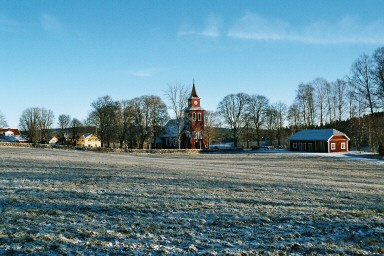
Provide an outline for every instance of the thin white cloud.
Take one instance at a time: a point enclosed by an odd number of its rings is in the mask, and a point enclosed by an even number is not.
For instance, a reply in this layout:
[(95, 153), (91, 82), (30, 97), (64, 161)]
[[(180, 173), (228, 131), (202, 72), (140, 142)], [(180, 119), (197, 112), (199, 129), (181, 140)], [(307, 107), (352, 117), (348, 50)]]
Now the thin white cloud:
[(62, 36), (66, 35), (66, 32), (63, 26), (59, 20), (58, 19), (58, 18), (49, 14), (42, 14), (40, 18), (40, 22), (42, 27), (47, 33), (57, 36)]
[(293, 41), (302, 43), (319, 44), (384, 44), (384, 21), (381, 19), (365, 23), (354, 17), (344, 17), (335, 22), (323, 21), (316, 21), (300, 27), (296, 27), (286, 21), (275, 19), (271, 19), (263, 17), (254, 13), (247, 13), (237, 21), (229, 30), (227, 36), (234, 38), (264, 41)]
[(221, 26), (221, 20), (217, 16), (211, 15), (207, 18), (205, 25), (202, 29), (191, 28), (190, 26), (184, 25), (182, 29), (179, 31), (178, 36), (182, 37), (185, 36), (190, 36), (194, 35), (206, 37), (217, 37), (221, 36), (220, 28)]

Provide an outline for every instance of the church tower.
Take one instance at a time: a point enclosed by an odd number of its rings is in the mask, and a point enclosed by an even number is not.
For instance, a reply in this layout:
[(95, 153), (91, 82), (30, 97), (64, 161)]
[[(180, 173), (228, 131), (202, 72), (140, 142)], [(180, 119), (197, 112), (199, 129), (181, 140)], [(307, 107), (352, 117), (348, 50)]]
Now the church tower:
[(189, 125), (189, 132), (190, 136), (189, 140), (190, 140), (189, 144), (191, 149), (202, 149), (206, 148), (206, 142), (204, 138), (204, 117), (205, 111), (200, 105), (200, 99), (198, 95), (197, 95), (195, 83), (194, 82), (192, 90), (191, 95), (188, 100), (188, 106), (186, 110), (186, 113)]

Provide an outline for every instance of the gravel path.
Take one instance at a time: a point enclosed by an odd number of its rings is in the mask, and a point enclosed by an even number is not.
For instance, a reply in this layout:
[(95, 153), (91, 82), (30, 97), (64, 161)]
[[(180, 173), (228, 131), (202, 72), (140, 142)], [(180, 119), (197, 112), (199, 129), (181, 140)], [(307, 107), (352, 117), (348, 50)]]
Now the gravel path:
[(357, 158), (328, 156), (323, 154), (260, 153), (244, 154), (147, 154), (101, 153), (44, 149), (1, 147), (0, 152), (0, 255), (28, 254), (43, 255), (67, 254), (72, 255), (161, 255), (165, 254), (240, 255), (343, 255), (384, 255), (384, 164), (379, 161), (365, 161)]

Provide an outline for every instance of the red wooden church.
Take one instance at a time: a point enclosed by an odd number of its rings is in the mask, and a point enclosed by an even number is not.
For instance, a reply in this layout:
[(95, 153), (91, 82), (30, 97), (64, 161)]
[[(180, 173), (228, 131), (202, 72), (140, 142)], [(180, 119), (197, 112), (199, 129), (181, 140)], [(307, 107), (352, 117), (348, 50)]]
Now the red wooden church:
[[(192, 91), (190, 96), (188, 100), (188, 105), (185, 110), (185, 115), (181, 129), (181, 140), (180, 147), (183, 149), (203, 149), (207, 148), (207, 144), (204, 135), (204, 118), (205, 110), (201, 107), (200, 102), (200, 98), (197, 94), (195, 84), (193, 83)], [(178, 139), (177, 119), (170, 119), (164, 128), (164, 132), (159, 136), (159, 143), (161, 143), (160, 147), (165, 148), (177, 148), (178, 144), (177, 137)]]
[(204, 119), (205, 109), (201, 108), (199, 96), (197, 94), (195, 85), (193, 82), (193, 86), (190, 98), (188, 100), (188, 106), (185, 115), (186, 115), (184, 129), (181, 142), (182, 148), (195, 149), (203, 149), (207, 147), (207, 144), (204, 138)]

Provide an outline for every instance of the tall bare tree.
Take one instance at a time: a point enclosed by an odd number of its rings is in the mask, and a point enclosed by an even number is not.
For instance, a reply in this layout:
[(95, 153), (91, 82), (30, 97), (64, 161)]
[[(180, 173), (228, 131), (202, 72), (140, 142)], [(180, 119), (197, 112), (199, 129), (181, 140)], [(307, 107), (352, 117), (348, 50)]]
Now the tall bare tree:
[(152, 135), (154, 143), (155, 148), (157, 147), (157, 143), (156, 142), (159, 135), (163, 130), (163, 128), (166, 123), (169, 119), (169, 116), (167, 110), (167, 106), (162, 99), (158, 96), (152, 96), (151, 105), (152, 128)]
[(316, 106), (319, 111), (319, 117), (320, 127), (324, 127), (323, 126), (325, 122), (326, 100), (327, 92), (327, 87), (328, 83), (325, 79), (321, 78), (316, 78), (312, 83), (315, 89), (315, 98), (317, 99), (316, 104)]
[[(378, 136), (375, 115), (375, 107), (374, 94), (375, 90), (373, 77), (372, 74), (372, 62), (371, 58), (367, 55), (363, 54), (354, 62), (351, 68), (351, 72), (352, 74), (350, 78), (350, 83), (354, 86), (355, 92), (359, 99), (369, 110), (371, 118), (373, 135), (374, 141), (378, 142), (377, 145), (380, 146), (382, 145), (381, 138)], [(376, 150), (375, 144), (371, 146)]]
[(49, 131), (54, 121), (54, 115), (52, 111), (48, 109), (35, 107), (33, 108), (29, 108), (23, 111), (19, 121), (19, 125), (21, 129), (25, 131), (30, 142), (36, 142), (45, 143), (48, 141)]
[(93, 109), (88, 118), (88, 122), (92, 125), (95, 125), (97, 128), (97, 134), (101, 141), (101, 147), (105, 146), (110, 147), (112, 142), (116, 137), (115, 127), (116, 123), (116, 116), (117, 102), (113, 101), (111, 97), (107, 95), (107, 96), (100, 97), (95, 101), (90, 104)]
[(274, 106), (276, 113), (276, 132), (277, 130), (276, 136), (277, 140), (277, 144), (280, 148), (281, 145), (281, 142), (283, 137), (284, 125), (286, 119), (287, 111), (287, 106), (283, 102), (279, 102), (274, 105)]
[(169, 83), (168, 88), (165, 93), (165, 94), (168, 99), (170, 103), (170, 108), (172, 111), (177, 122), (177, 126), (178, 132), (177, 130), (178, 147), (180, 150), (181, 146), (181, 132), (182, 126), (184, 122), (185, 113), (185, 109), (187, 105), (189, 95), (188, 90), (185, 85), (183, 85), (177, 82), (173, 83)]
[(238, 145), (238, 141), (239, 135), (246, 124), (248, 115), (246, 109), (247, 102), (249, 101), (249, 95), (242, 93), (238, 93), (236, 94), (232, 94), (225, 96), (223, 100), (219, 103), (218, 108), (218, 112), (221, 117), (226, 125), (231, 129), (234, 142), (235, 149)]
[(296, 99), (297, 105), (299, 108), (303, 118), (305, 128), (311, 128), (314, 126), (315, 120), (315, 106), (314, 91), (314, 87), (310, 84), (305, 84), (301, 83), (298, 87)]
[(71, 121), (71, 117), (69, 115), (61, 114), (58, 118), (58, 124), (60, 128), (61, 132), (61, 143), (63, 146), (65, 138), (65, 133), (68, 128), (69, 128)]
[(129, 129), (133, 122), (133, 115), (134, 115), (132, 106), (131, 101), (127, 100), (123, 100), (119, 102), (117, 102), (116, 115), (116, 130), (118, 134), (119, 146), (122, 149), (127, 140)]
[(325, 87), (326, 95), (326, 103), (327, 113), (329, 121), (329, 124), (331, 127), (334, 121), (334, 115), (333, 117), (334, 109), (334, 96), (331, 84), (329, 83), (327, 83)]
[(167, 108), (165, 104), (160, 97), (152, 95), (147, 95), (136, 98), (132, 100), (132, 104), (134, 112), (134, 122), (137, 129), (140, 140), (140, 147), (144, 149), (144, 143), (153, 137), (157, 137), (160, 127), (164, 124), (167, 119)]
[(52, 110), (41, 108), (40, 110), (39, 123), (39, 127), (41, 135), (40, 143), (48, 143), (49, 131), (54, 122), (54, 115)]
[(31, 108), (25, 109), (20, 117), (19, 121), (19, 125), (21, 129), (21, 130), (25, 131), (26, 134), (28, 138), (29, 142), (38, 142), (40, 139), (39, 121), (40, 117), (40, 108), (34, 107), (35, 108)]
[(384, 112), (384, 47), (379, 47), (381, 48), (376, 49), (373, 55), (373, 66), (372, 68), (373, 78), (375, 82), (375, 94), (377, 98), (377, 102), (380, 107)]
[(298, 105), (295, 103), (293, 103), (288, 109), (287, 117), (288, 121), (293, 133), (297, 132), (300, 128), (301, 124), (300, 117), (300, 111)]
[(265, 96), (259, 95), (253, 95), (249, 97), (248, 107), (249, 117), (251, 122), (254, 127), (256, 132), (256, 136), (257, 146), (261, 146), (260, 145), (261, 136), (260, 131), (264, 123), (265, 123), (266, 113), (268, 109), (269, 105), (269, 101)]
[(276, 106), (277, 105), (271, 104), (268, 109), (266, 113), (266, 121), (267, 137), (270, 143), (270, 145), (274, 145), (274, 140), (276, 136), (276, 132), (278, 129), (278, 120), (277, 122), (278, 116), (278, 112)]
[(6, 127), (8, 125), (5, 117), (0, 110), (0, 127)]
[(204, 126), (205, 124), (204, 132), (204, 136), (207, 141), (208, 145), (208, 149), (213, 140), (216, 138), (216, 129), (219, 127), (220, 123), (219, 117), (217, 112), (209, 111), (205, 111), (204, 118)]
[(345, 112), (346, 100), (348, 91), (347, 90), (347, 82), (343, 79), (338, 79), (332, 84), (333, 88), (335, 101), (334, 104), (335, 113), (337, 110), (337, 114), (335, 114), (335, 117), (337, 117), (337, 121), (341, 122), (343, 120)]

